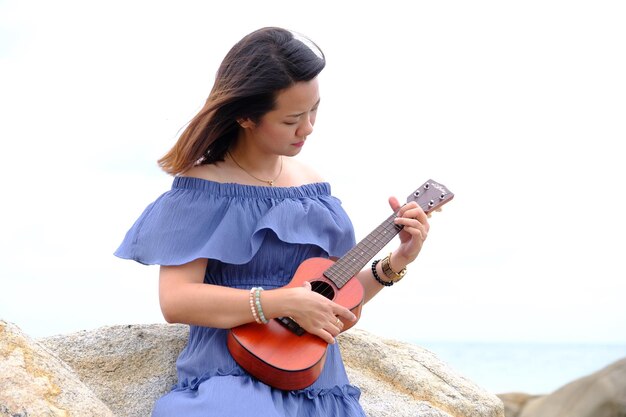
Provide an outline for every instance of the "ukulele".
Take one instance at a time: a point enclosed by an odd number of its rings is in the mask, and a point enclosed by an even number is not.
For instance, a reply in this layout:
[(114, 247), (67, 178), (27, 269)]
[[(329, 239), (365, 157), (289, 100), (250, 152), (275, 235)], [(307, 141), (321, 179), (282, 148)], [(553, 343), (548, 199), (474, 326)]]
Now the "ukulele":
[[(232, 328), (228, 333), (227, 344), (229, 351), (238, 364), (249, 373), (266, 384), (282, 390), (293, 390), (305, 388), (313, 383), (319, 377), (324, 365), (328, 344), (320, 338), (305, 331), (295, 321), (288, 317), (270, 319), (268, 324), (249, 323)], [(364, 290), (359, 280), (352, 278), (403, 229), (393, 222), (398, 213), (394, 213), (341, 258), (336, 261), (324, 258), (310, 258), (301, 263), (291, 281), (285, 287), (302, 287), (305, 281), (310, 282), (312, 290), (349, 309), (359, 318), (363, 302)], [(416, 201), (427, 214), (432, 212), (451, 200), (454, 195), (443, 185), (432, 180), (428, 180), (407, 197), (407, 202)], [(353, 326), (356, 322), (344, 322), (343, 332)]]

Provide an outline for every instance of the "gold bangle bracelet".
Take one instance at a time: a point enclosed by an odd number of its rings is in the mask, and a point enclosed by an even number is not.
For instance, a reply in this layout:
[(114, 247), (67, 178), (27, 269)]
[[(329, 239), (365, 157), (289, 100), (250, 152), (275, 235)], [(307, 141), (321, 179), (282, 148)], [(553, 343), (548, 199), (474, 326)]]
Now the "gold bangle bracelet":
[(382, 259), (381, 264), (383, 272), (391, 281), (396, 282), (400, 281), (406, 273), (406, 267), (401, 270), (402, 271), (397, 272), (393, 271), (390, 262), (391, 252), (389, 255)]

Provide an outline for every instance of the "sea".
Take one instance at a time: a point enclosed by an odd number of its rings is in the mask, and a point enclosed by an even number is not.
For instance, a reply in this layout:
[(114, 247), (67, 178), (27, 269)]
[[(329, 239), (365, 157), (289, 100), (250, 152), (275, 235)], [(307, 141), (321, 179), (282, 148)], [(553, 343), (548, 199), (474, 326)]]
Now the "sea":
[(430, 351), (460, 374), (468, 378), (486, 390), (493, 393), (521, 392), (531, 394), (548, 394), (574, 380), (597, 371), (618, 360), (626, 357), (626, 345), (618, 344), (559, 344), (525, 343), (441, 342), (416, 341), (412, 342)]

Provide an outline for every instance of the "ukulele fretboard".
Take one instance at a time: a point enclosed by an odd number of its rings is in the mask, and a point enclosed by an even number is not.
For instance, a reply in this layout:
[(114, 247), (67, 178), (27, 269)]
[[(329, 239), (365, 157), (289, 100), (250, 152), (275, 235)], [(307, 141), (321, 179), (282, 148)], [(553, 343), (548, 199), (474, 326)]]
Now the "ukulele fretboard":
[(395, 224), (394, 220), (397, 214), (394, 213), (341, 258), (325, 271), (324, 275), (335, 284), (338, 288), (342, 287), (353, 277), (382, 249), (398, 234), (402, 227)]

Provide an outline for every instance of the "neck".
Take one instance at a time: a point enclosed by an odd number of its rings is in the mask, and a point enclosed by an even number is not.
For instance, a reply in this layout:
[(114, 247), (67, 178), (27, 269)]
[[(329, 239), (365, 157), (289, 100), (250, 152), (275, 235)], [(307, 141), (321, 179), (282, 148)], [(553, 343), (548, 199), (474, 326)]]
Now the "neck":
[(228, 157), (236, 167), (233, 168), (240, 170), (251, 179), (255, 180), (255, 182), (264, 183), (265, 185), (274, 186), (282, 173), (283, 165), (282, 155), (261, 155), (255, 156), (250, 152), (239, 152), (235, 149), (228, 151)]
[(270, 177), (277, 174), (281, 161), (281, 155), (264, 155), (248, 152), (240, 152), (236, 150), (229, 150), (228, 153), (230, 154), (231, 158), (244, 168), (249, 171), (264, 177)]
[(248, 171), (252, 172), (256, 175), (265, 178), (276, 174), (281, 163), (281, 156), (274, 154), (265, 152), (256, 146), (256, 138), (245, 129), (240, 129), (238, 137), (235, 143), (230, 147), (229, 151), (233, 158)]

